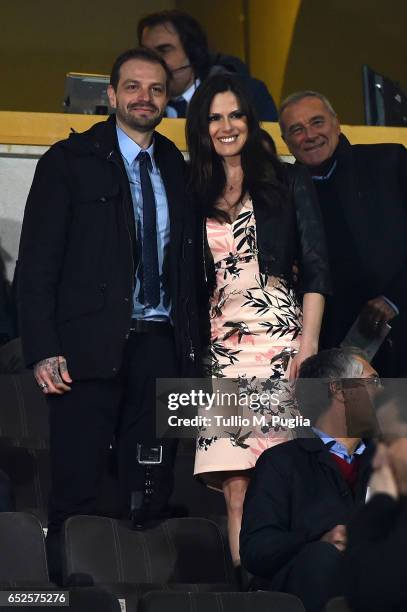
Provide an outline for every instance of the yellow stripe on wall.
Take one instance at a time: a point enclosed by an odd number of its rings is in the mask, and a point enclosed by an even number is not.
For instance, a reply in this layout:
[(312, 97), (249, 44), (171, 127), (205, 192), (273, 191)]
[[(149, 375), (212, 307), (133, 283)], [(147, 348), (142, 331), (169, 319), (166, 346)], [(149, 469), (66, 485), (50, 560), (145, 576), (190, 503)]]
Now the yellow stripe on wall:
[[(83, 132), (99, 121), (106, 120), (105, 116), (73, 114), (43, 113), (27, 113), (3, 111), (0, 115), (0, 144), (17, 145), (42, 145), (47, 146), (68, 137), (72, 129), (78, 132)], [(368, 144), (392, 142), (403, 144), (407, 147), (407, 128), (358, 126), (345, 126), (341, 128), (352, 143)], [(157, 130), (173, 141), (180, 150), (186, 151), (185, 134), (185, 119), (164, 119)], [(289, 153), (285, 144), (281, 138), (278, 124), (266, 122), (262, 125), (276, 142), (277, 150), (280, 155), (288, 155)]]

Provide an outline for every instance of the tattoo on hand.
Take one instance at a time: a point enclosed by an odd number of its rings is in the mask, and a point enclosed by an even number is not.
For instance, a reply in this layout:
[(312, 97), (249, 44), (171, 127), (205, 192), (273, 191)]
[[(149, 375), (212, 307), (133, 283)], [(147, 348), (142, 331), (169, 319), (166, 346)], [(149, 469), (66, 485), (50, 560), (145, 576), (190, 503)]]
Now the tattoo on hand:
[(45, 368), (51, 379), (54, 384), (60, 384), (63, 382), (59, 373), (59, 368), (58, 357), (53, 357), (42, 360), (35, 365), (35, 370), (37, 373), (40, 369)]
[(67, 372), (67, 365), (65, 360), (59, 362), (59, 370), (61, 374), (62, 375)]

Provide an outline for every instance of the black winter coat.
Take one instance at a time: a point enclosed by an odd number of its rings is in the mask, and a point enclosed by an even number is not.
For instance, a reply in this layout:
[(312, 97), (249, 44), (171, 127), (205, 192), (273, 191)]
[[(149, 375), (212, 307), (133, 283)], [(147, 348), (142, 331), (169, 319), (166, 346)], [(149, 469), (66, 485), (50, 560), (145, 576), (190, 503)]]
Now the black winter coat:
[(330, 452), (318, 437), (296, 439), (276, 446), (264, 452), (257, 462), (245, 499), (242, 526), (240, 537), (240, 553), (243, 566), (256, 576), (271, 579), (284, 568), (289, 569), (290, 563), (306, 544), (318, 540), (336, 525), (348, 523), (357, 508), (364, 504), (369, 476), (373, 448), (370, 444), (361, 457), (354, 497)]
[[(133, 207), (128, 180), (117, 143), (115, 118), (111, 117), (108, 121), (99, 123), (83, 134), (73, 134), (66, 140), (56, 143), (39, 161), (25, 210), (19, 256), (19, 310), (24, 356), (28, 366), (48, 357), (61, 355), (66, 358), (70, 374), (75, 379), (104, 378), (114, 377), (121, 365), (124, 346), (129, 333), (137, 252)], [(187, 373), (194, 349), (190, 331), (197, 327), (193, 322), (193, 286), (192, 263), (193, 241), (188, 222), (189, 209), (185, 188), (183, 156), (171, 141), (156, 132), (154, 155), (166, 189), (170, 215), (170, 245), (167, 265), (175, 337), (181, 372)]]

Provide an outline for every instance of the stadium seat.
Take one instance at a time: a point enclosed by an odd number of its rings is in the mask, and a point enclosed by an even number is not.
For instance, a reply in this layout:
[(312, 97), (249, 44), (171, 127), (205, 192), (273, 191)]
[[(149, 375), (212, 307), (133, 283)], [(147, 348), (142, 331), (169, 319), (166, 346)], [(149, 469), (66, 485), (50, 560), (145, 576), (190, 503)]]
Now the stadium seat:
[(0, 423), (0, 438), (18, 440), (21, 447), (28, 448), (46, 448), (48, 444), (48, 411), (44, 396), (36, 383), (31, 371), (27, 371), (17, 374), (0, 374), (0, 394), (1, 400)]
[[(0, 540), (1, 544), (0, 567), (0, 591), (8, 591), (13, 590), (39, 593), (59, 590), (56, 586), (49, 582), (43, 530), (39, 521), (35, 516), (24, 513), (5, 512), (0, 514)], [(90, 587), (69, 589), (70, 603), (69, 608), (70, 612), (120, 612), (121, 608), (117, 598), (111, 594), (99, 588), (91, 586)], [(27, 606), (7, 606), (0, 605), (0, 610), (9, 611), (27, 610)], [(35, 606), (35, 610), (47, 612), (53, 608), (49, 606)]]
[(218, 527), (208, 519), (193, 518), (169, 519), (148, 530), (138, 531), (131, 529), (128, 522), (101, 517), (77, 516), (66, 520), (64, 534), (64, 582), (68, 584), (83, 583), (86, 578), (89, 582), (109, 590), (117, 596), (125, 599), (127, 612), (136, 611), (139, 599), (145, 592), (154, 590), (209, 591), (230, 591), (237, 590), (228, 550), (225, 546)]
[(30, 584), (46, 586), (49, 582), (43, 530), (39, 521), (36, 517), (25, 513), (13, 512), (0, 513), (0, 540), (1, 544), (0, 567), (0, 582), (2, 590), (8, 585), (17, 587)]
[(0, 374), (0, 396), (1, 400), (0, 421), (0, 467), (8, 476), (12, 485), (17, 510), (34, 514), (46, 525), (47, 509), (46, 511), (49, 482), (48, 418), (48, 410), (44, 397), (35, 381), (31, 371), (25, 371), (18, 374)]
[(328, 603), (325, 608), (325, 612), (351, 612), (351, 610), (345, 598), (341, 597), (337, 597), (328, 602)]
[(261, 592), (251, 593), (198, 593), (150, 592), (143, 596), (139, 603), (138, 612), (249, 612), (294, 612), (306, 612), (302, 602), (295, 596), (282, 593)]

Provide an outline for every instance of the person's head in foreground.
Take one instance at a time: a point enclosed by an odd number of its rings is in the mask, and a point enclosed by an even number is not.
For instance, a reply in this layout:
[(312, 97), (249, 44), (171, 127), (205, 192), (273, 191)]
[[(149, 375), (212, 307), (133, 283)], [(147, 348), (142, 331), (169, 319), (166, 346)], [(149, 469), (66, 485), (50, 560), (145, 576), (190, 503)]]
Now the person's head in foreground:
[(371, 484), (374, 493), (386, 493), (395, 498), (407, 495), (407, 386), (399, 379), (395, 385), (391, 385), (376, 399), (376, 412), (379, 428), (381, 432), (373, 464), (374, 471)]

